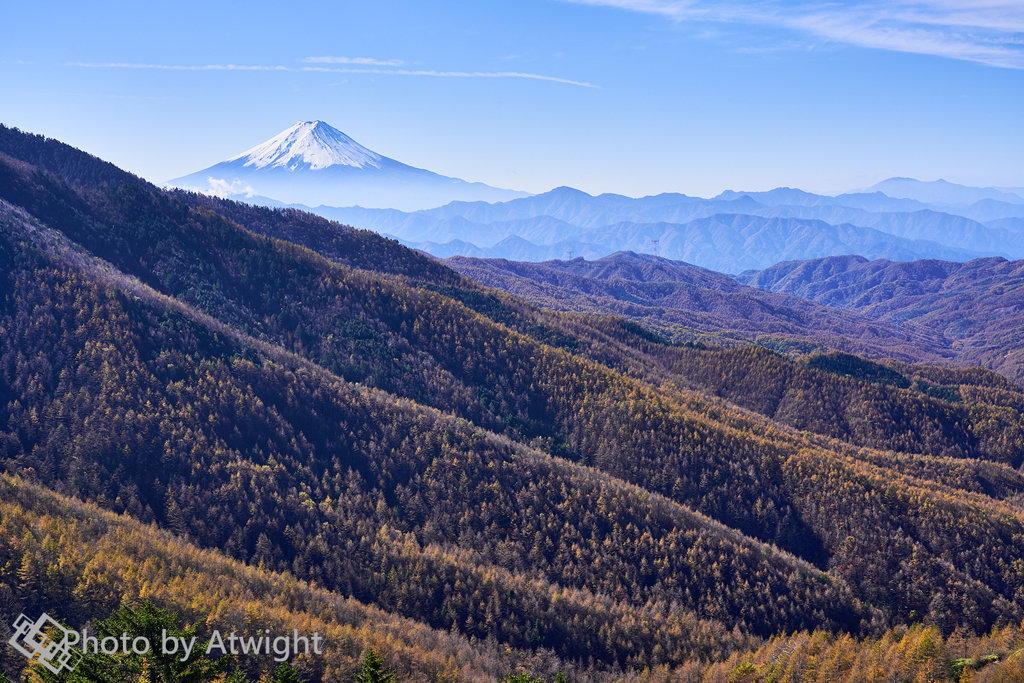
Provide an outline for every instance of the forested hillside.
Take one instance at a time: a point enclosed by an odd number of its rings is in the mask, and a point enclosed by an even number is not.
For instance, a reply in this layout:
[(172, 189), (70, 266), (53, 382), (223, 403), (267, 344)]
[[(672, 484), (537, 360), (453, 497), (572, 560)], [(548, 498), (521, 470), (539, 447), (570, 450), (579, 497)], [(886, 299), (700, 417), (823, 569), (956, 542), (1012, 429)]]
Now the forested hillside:
[[(169, 607), (180, 619), (203, 624), (202, 638), (214, 628), (243, 632), (255, 628), (322, 634), (327, 644), (321, 657), (302, 655), (292, 662), (300, 680), (355, 680), (360, 655), (373, 647), (398, 674), (398, 680), (438, 683), (504, 680), (516, 675), (536, 683), (555, 680), (559, 672), (570, 681), (608, 680), (608, 676), (563, 660), (547, 648), (509, 649), (492, 640), (477, 640), (426, 626), (294, 579), (289, 573), (277, 574), (232, 560), (215, 551), (202, 550), (170, 532), (66, 498), (23, 479), (6, 475), (0, 482), (0, 524), (12, 540), (0, 547), (0, 559), (5, 560), (3, 599), (26, 609), (59, 607), (69, 621), (155, 601)], [(971, 681), (1020, 681), (1022, 630), (1010, 625), (979, 638), (957, 632), (945, 638), (938, 627), (892, 628), (879, 637), (862, 641), (822, 630), (760, 640), (708, 642), (710, 661), (693, 658), (678, 667), (662, 664), (624, 672), (624, 678), (637, 683), (664, 683), (668, 681), (725, 681), (752, 674), (784, 683), (813, 682), (823, 673), (838, 683), (889, 676), (959, 680), (965, 673)], [(228, 666), (236, 681), (263, 680), (277, 664), (265, 656), (238, 658)], [(0, 664), (8, 673), (22, 667), (20, 656), (5, 648)]]
[[(551, 679), (560, 667), (579, 680), (707, 675), (725, 677), (745, 663), (766, 672), (786, 650), (790, 680), (803, 680), (827, 651), (847, 673), (889, 648), (928, 646), (905, 665), (949, 673), (955, 654), (1012, 656), (1024, 610), (1022, 488), (1024, 391), (998, 375), (826, 354), (796, 360), (762, 349), (677, 346), (623, 319), (550, 312), (464, 279), (449, 268), (392, 241), (312, 216), (159, 190), (57, 142), (3, 128), (0, 145), (0, 458), (6, 470), (0, 564), (5, 582), (4, 615), (50, 608), (70, 621), (106, 617), (122, 594), (128, 601), (150, 595), (131, 566), (146, 565), (151, 585), (164, 569), (204, 576), (217, 566), (238, 579), (196, 596), (156, 590), (160, 603), (194, 617), (239, 618), (215, 599), (272, 614), (275, 624), (306, 618), (335, 623), (347, 644), (337, 659), (303, 664), (311, 679), (338, 680), (350, 675), (361, 647), (385, 641), (404, 675), (421, 680), (492, 680), (520, 667)], [(116, 526), (138, 559), (114, 562)], [(976, 672), (1012, 671), (1010, 660)]]
[(813, 349), (830, 348), (882, 358), (895, 358), (911, 362), (938, 361), (954, 355), (947, 341), (938, 334), (899, 334), (894, 325), (791, 296), (777, 294), (742, 285), (731, 277), (679, 261), (642, 254), (622, 252), (595, 261), (575, 260), (531, 263), (461, 257), (447, 258), (444, 263), (476, 282), (514, 294), (532, 303), (556, 310), (625, 317), (675, 342), (697, 342), (719, 346), (756, 345), (803, 354)]
[(958, 362), (964, 365), (981, 365), (999, 372), (1020, 384), (1024, 383), (1024, 303), (1024, 261), (999, 258), (976, 259), (965, 263), (931, 260), (906, 263), (879, 259), (871, 261), (861, 257), (836, 257), (781, 263), (764, 270), (745, 273), (738, 278), (743, 282), (769, 291), (790, 293), (834, 307), (855, 312), (873, 319), (898, 325), (907, 334), (931, 333), (941, 335), (952, 343)]

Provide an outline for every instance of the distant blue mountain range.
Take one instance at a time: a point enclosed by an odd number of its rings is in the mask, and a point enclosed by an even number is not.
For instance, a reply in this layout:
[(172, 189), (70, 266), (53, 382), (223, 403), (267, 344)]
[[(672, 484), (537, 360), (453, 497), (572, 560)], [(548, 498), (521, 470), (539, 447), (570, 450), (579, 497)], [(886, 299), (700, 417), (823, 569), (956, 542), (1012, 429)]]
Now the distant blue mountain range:
[(967, 205), (931, 204), (910, 198), (895, 198), (878, 191), (828, 197), (787, 188), (757, 193), (726, 192), (710, 200), (671, 193), (635, 199), (613, 194), (594, 196), (565, 186), (546, 193), (499, 203), (453, 202), (440, 207), (413, 212), (320, 206), (306, 209), (346, 224), (377, 231), (442, 258), (458, 255), (536, 261), (576, 257), (599, 258), (623, 250), (657, 254), (726, 273), (765, 268), (779, 261), (854, 254), (871, 259), (910, 260), (930, 258), (961, 262), (983, 256), (1024, 257), (1024, 197), (1019, 204), (989, 197)]
[(730, 273), (766, 268), (780, 261), (855, 254), (871, 259), (964, 261), (983, 256), (1024, 258), (1024, 189), (969, 187), (943, 181), (926, 182), (894, 177), (863, 191), (829, 197), (786, 187), (764, 192), (727, 191), (709, 200), (671, 192), (637, 199), (611, 193), (594, 196), (565, 186), (534, 196), (447, 177), (403, 164), (371, 151), (322, 121), (300, 122), (259, 146), (207, 169), (168, 182), (172, 185), (271, 206), (295, 206), (356, 227), (374, 230), (439, 257), (459, 255), (537, 261), (575, 257), (598, 258), (623, 250), (654, 254)]

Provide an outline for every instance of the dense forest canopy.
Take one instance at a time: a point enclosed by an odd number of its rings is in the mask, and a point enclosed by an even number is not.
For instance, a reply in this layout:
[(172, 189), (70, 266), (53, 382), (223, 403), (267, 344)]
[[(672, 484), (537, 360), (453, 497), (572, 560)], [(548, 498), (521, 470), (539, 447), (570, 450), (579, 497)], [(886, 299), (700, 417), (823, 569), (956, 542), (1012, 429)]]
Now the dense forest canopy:
[[(889, 668), (923, 680), (1017, 676), (1024, 604), (1024, 431), (1024, 390), (991, 371), (907, 364), (827, 351), (796, 359), (765, 348), (675, 344), (623, 318), (549, 311), (485, 287), (391, 240), (296, 211), (267, 209), (157, 188), (56, 141), (0, 127), (0, 461), (7, 473), (0, 486), (0, 603), (5, 617), (51, 610), (76, 626), (149, 602), (199, 626), (312, 623), (333, 635), (331, 655), (295, 663), (305, 680), (351, 680), (368, 648), (383, 654), (402, 680), (469, 681), (527, 677), (579, 681), (758, 680), (850, 680)], [(267, 661), (240, 672), (254, 680), (276, 675)], [(1, 666), (15, 678), (25, 664), (7, 650)]]

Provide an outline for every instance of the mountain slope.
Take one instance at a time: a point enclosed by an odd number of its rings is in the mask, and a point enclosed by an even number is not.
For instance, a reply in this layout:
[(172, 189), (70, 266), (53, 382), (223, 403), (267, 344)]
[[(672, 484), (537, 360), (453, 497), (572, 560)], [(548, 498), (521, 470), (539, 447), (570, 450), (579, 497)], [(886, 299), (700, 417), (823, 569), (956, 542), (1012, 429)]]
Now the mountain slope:
[[(611, 575), (623, 579), (606, 588), (620, 596), (622, 619), (666, 589), (678, 605), (692, 602), (655, 575), (641, 577), (619, 552), (609, 554), (601, 543), (603, 517), (584, 521), (581, 500), (611, 511), (629, 543), (652, 554), (649, 561), (667, 569), (667, 549), (732, 556), (735, 596), (724, 600), (709, 589), (722, 580), (688, 571), (695, 609), (736, 623), (755, 591), (783, 593), (809, 603), (804, 625), (817, 622), (812, 612), (834, 613), (835, 626), (853, 627), (859, 608), (842, 587), (819, 589), (818, 570), (761, 544), (740, 538), (711, 520), (610, 477), (509, 443), (460, 420), (337, 380), (303, 359), (237, 333), (94, 260), (77, 256), (72, 245), (9, 209), (1, 222), (6, 237), (27, 238), (64, 264), (37, 262), (15, 248), (13, 306), (3, 323), (11, 339), (32, 340), (47, 351), (46, 362), (78, 357), (76, 381), (65, 372), (28, 410), (66, 420), (70, 437), (26, 423), (21, 405), (14, 406), (9, 419), (17, 428), (4, 439), (4, 454), (51, 486), (59, 481), (79, 495), (100, 500), (144, 519), (154, 519), (201, 542), (355, 595), (444, 628), (453, 625), (481, 637), (490, 633), (528, 648), (533, 603), (546, 581), (562, 580), (579, 590), (604, 584)], [(564, 655), (576, 658), (595, 652), (595, 632), (544, 618), (539, 635)], [(440, 590), (436, 575), (483, 590), (497, 579), (507, 594), (498, 609), (504, 625), (496, 630), (495, 614)], [(619, 627), (609, 623), (607, 662), (626, 663), (643, 643), (614, 635)], [(422, 580), (400, 585), (370, 578), (381, 564), (403, 574), (426, 572)], [(386, 544), (388, 525), (446, 549), (435, 554), (401, 536)], [(78, 315), (89, 321), (72, 339), (61, 335), (59, 321)], [(594, 598), (581, 594), (564, 602), (563, 609), (586, 615)], [(462, 537), (467, 527), (489, 539), (489, 551)], [(51, 298), (46, 314), (27, 318), (16, 310), (31, 305), (40, 313), (44, 297)], [(92, 451), (84, 462), (69, 461), (58, 453)], [(400, 596), (410, 585), (423, 588), (403, 606)], [(676, 641), (677, 657), (686, 657), (696, 645)], [(15, 370), (11, 388), (20, 392), (24, 370)], [(575, 560), (552, 552), (570, 542)], [(98, 348), (91, 339), (116, 339), (114, 347)], [(73, 388), (79, 381), (93, 389), (87, 397)], [(185, 331), (156, 338), (146, 330)], [(651, 631), (666, 634), (670, 624), (654, 624)], [(531, 531), (540, 517), (540, 547)], [(116, 455), (119, 443), (131, 444), (129, 452)], [(515, 570), (506, 576), (491, 564)], [(319, 506), (306, 502), (315, 491)], [(600, 565), (612, 570), (602, 580)], [(519, 530), (509, 540), (505, 528)]]
[[(256, 628), (321, 634), (327, 643), (323, 656), (303, 654), (291, 661), (302, 680), (351, 680), (365, 647), (373, 647), (403, 680), (429, 680), (438, 683), (480, 682), (501, 679), (511, 666), (550, 681), (561, 670), (569, 680), (613, 681), (619, 674), (577, 666), (543, 651), (496, 650), (487, 642), (431, 628), (282, 575), (246, 565), (210, 550), (202, 550), (167, 532), (51, 492), (22, 478), (0, 478), (0, 520), (13, 541), (0, 547), (0, 558), (8, 567), (19, 563), (20, 583), (7, 574), (15, 602), (60, 614), (69, 626), (79, 627), (99, 609), (136, 604), (144, 598), (200, 626), (199, 637), (204, 640), (213, 628), (245, 634)], [(630, 671), (640, 683), (656, 683), (666, 671), (694, 680), (721, 680), (737, 670), (736, 661), (751, 662), (757, 671), (781, 680), (816, 681), (821, 661), (853, 661), (832, 677), (838, 683), (861, 680), (881, 663), (910, 677), (939, 675), (945, 670), (963, 669), (1008, 681), (1020, 669), (1013, 654), (1024, 635), (1011, 625), (983, 637), (943, 636), (936, 627), (889, 630), (876, 638), (856, 641), (820, 630), (762, 641), (734, 639), (699, 624), (682, 622), (687, 637), (701, 638), (699, 654), (670, 669), (662, 656), (653, 656), (642, 671)], [(277, 667), (269, 656), (236, 658), (240, 672), (257, 681)], [(0, 659), (0, 666), (9, 678), (17, 678), (24, 660), (8, 651)], [(566, 593), (553, 593), (550, 603), (558, 615)], [(44, 566), (60, 566), (44, 576), (32, 570)], [(67, 595), (90, 596), (79, 604)]]
[(557, 310), (622, 315), (675, 341), (696, 341), (727, 345), (758, 343), (781, 349), (838, 348), (882, 358), (889, 357), (912, 361), (936, 361), (949, 356), (948, 342), (939, 335), (898, 338), (893, 327), (794, 297), (779, 296), (741, 285), (728, 276), (682, 262), (647, 255), (623, 252), (599, 259), (531, 263), (454, 257), (444, 262), (462, 274), (482, 284), (514, 294), (538, 305)]
[(340, 206), (389, 207), (412, 210), (445, 204), (454, 200), (502, 201), (526, 194), (448, 177), (406, 165), (365, 148), (340, 131), (321, 121), (306, 121), (297, 123), (273, 138), (241, 154), (197, 172), (168, 181), (166, 185), (223, 196), (233, 195), (244, 196), (262, 195), (287, 203), (316, 205), (329, 204)]
[[(318, 537), (311, 530), (320, 526), (316, 518), (302, 523), (308, 513), (303, 496), (277, 498), (272, 493), (290, 485), (321, 497), (331, 491), (337, 495), (346, 491), (339, 488), (346, 465), (358, 476), (348, 475), (348, 492), (337, 499), (347, 506), (358, 506), (344, 515), (351, 517), (370, 513), (367, 507), (373, 501), (357, 494), (379, 486), (384, 498), (377, 498), (376, 516), (389, 517), (392, 506), (400, 510), (401, 527), (435, 541), (452, 543), (463, 535), (458, 519), (485, 538), (507, 536), (506, 528), (529, 530), (541, 511), (549, 534), (553, 532), (550, 555), (544, 549), (548, 541), (540, 534), (540, 546), (535, 535), (531, 550), (531, 532), (517, 538), (521, 544), (509, 548), (513, 562), (529, 562), (535, 569), (553, 572), (547, 580), (556, 576), (568, 581), (572, 571), (556, 551), (563, 544), (582, 553), (589, 544), (594, 552), (606, 553), (601, 544), (570, 542), (582, 530), (580, 517), (583, 508), (567, 507), (563, 513), (557, 512), (558, 501), (579, 501), (585, 499), (579, 484), (565, 485), (563, 494), (556, 471), (540, 466), (545, 461), (521, 457), (510, 460), (501, 441), (495, 441), (491, 447), (499, 449), (492, 456), (470, 426), (454, 431), (449, 427), (450, 436), (431, 443), (430, 433), (441, 435), (440, 427), (424, 430), (430, 422), (414, 427), (416, 411), (406, 416), (388, 415), (393, 399), (371, 392), (363, 399), (360, 390), (340, 385), (314, 368), (294, 374), (285, 367), (250, 362), (251, 352), (246, 347), (254, 347), (259, 354), (262, 346), (254, 338), (233, 349), (235, 335), (174, 304), (170, 312), (186, 314), (184, 321), (172, 318), (161, 324), (159, 311), (147, 312), (148, 301), (162, 307), (163, 300), (134, 285), (130, 290), (142, 303), (132, 303), (132, 299), (89, 296), (72, 282), (62, 283), (59, 270), (49, 275), (41, 269), (23, 275), (15, 267), (17, 309), (28, 307), (38, 310), (49, 292), (61, 293), (51, 314), (28, 317), (14, 312), (4, 323), (15, 340), (37, 339), (52, 350), (46, 356), (37, 356), (32, 364), (15, 373), (12, 387), (23, 401), (12, 413), (7, 423), (18, 426), (6, 446), (22, 467), (29, 466), (49, 480), (74, 485), (79, 492), (112, 500), (118, 497), (127, 509), (145, 515), (146, 505), (155, 510), (154, 504), (165, 509), (158, 519), (171, 526), (203, 539), (205, 544), (227, 547), (231, 553), (262, 558), (264, 562), (284, 563), (295, 571), (314, 573), (318, 580), (340, 588), (349, 584), (352, 590), (372, 589), (368, 595), (374, 601), (386, 600), (386, 594), (371, 585), (359, 589), (358, 574), (324, 574), (325, 567), (339, 571), (338, 557), (326, 563), (319, 559), (324, 551), (301, 540)], [(803, 489), (812, 472), (831, 480), (830, 467), (856, 483), (851, 491), (855, 497), (878, 487), (887, 488), (895, 506), (878, 517), (875, 512), (875, 526), (881, 524), (888, 534), (896, 533), (897, 522), (903, 530), (894, 540), (897, 552), (925, 552), (913, 536), (906, 537), (908, 528), (911, 534), (945, 533), (950, 522), (967, 518), (975, 530), (970, 538), (990, 538), (994, 533), (1000, 542), (1014, 544), (1009, 537), (1013, 524), (999, 515), (1006, 515), (998, 505), (959, 491), (973, 507), (982, 506), (972, 513), (942, 493), (942, 486), (874, 471), (877, 465), (858, 464), (850, 455), (828, 454), (807, 442), (805, 454), (794, 449), (800, 442), (739, 415), (707, 413), (707, 405), (694, 414), (669, 395), (660, 399), (648, 387), (622, 379), (595, 365), (583, 364), (564, 353), (538, 349), (545, 357), (543, 363), (556, 363), (541, 375), (555, 381), (553, 398), (558, 403), (570, 402), (565, 408), (555, 407), (554, 420), (565, 424), (566, 412), (580, 410), (589, 420), (575, 427), (578, 432), (570, 437), (573, 451), (581, 447), (585, 456), (608, 471), (619, 471), (627, 478), (648, 483), (649, 487), (657, 480), (651, 478), (660, 476), (650, 457), (660, 453), (660, 457), (670, 456), (666, 447), (682, 435), (681, 428), (701, 433), (706, 445), (686, 451), (696, 467), (687, 471), (690, 477), (719, 459), (718, 468), (726, 467), (729, 460), (750, 449), (750, 456), (761, 458), (773, 453), (786, 459), (777, 465), (762, 462), (759, 476), (775, 480), (766, 486), (765, 480), (747, 494), (785, 505), (785, 498), (803, 490), (801, 498), (811, 493)], [(77, 376), (91, 386), (95, 381), (101, 403), (83, 402), (73, 385), (62, 385), (60, 381), (35, 400), (19, 389), (32, 376), (37, 362), (59, 362), (59, 358), (82, 358), (82, 350), (76, 350), (75, 345), (106, 337), (121, 340), (109, 350), (96, 348), (89, 366), (78, 365)], [(97, 451), (95, 445), (89, 447), (103, 457), (81, 471), (80, 466), (67, 471), (57, 453), (68, 447), (62, 444), (59, 433), (49, 428), (38, 430), (32, 425), (30, 414), (57, 416), (58, 407), (48, 396), (58, 399), (69, 418), (76, 442), (69, 444), (74, 451), (106, 434), (98, 444), (108, 443)], [(827, 605), (826, 615), (837, 609), (832, 627), (852, 628), (857, 621), (857, 603), (809, 585), (794, 592), (796, 585), (790, 579), (781, 584), (770, 583), (756, 590), (771, 590), (770, 585), (779, 585), (784, 594), (807, 604), (812, 612), (820, 612)], [(591, 584), (603, 575), (603, 580), (626, 581), (618, 587), (608, 586), (613, 593), (621, 591), (628, 604), (643, 605), (650, 601), (652, 590), (659, 593), (669, 588), (654, 575), (641, 581), (628, 564), (613, 570), (577, 575), (580, 587)], [(940, 580), (949, 591), (966, 599), (991, 602), (996, 597), (984, 583), (964, 576), (956, 569), (933, 564), (910, 571), (905, 577), (911, 583)], [(707, 586), (694, 591), (696, 574), (669, 591), (678, 602), (683, 600), (683, 589), (691, 590), (693, 595), (715, 595), (713, 606), (697, 607), (705, 614), (726, 616), (738, 624), (754, 594), (737, 593), (723, 604), (722, 577), (709, 580), (718, 587), (713, 591)], [(806, 531), (789, 537), (786, 528), (794, 524), (793, 533), (805, 523), (766, 511), (764, 522), (738, 517), (721, 499), (710, 508), (721, 518), (732, 519), (754, 530), (766, 522), (775, 528), (779, 542), (806, 554), (812, 551)], [(663, 545), (658, 541), (660, 533), (683, 528), (682, 519), (671, 514), (658, 533), (646, 522), (640, 526), (634, 520), (650, 518), (657, 521), (662, 513), (642, 513), (622, 520), (627, 533), (651, 534), (654, 549)], [(60, 342), (60, 321), (72, 314), (114, 327), (102, 333), (99, 329)], [(638, 425), (662, 422), (665, 425), (652, 435), (613, 436), (615, 428), (608, 421), (612, 414)], [(163, 467), (139, 469), (140, 462), (114, 456), (125, 437), (132, 443), (129, 452), (141, 458), (153, 451), (162, 452)], [(926, 522), (906, 515), (905, 497), (926, 496), (938, 506)], [(160, 445), (166, 439), (156, 421), (164, 411), (171, 420), (168, 427), (182, 420), (181, 433), (193, 435), (183, 441), (172, 437), (173, 455)], [(237, 427), (251, 423), (241, 434), (260, 434), (255, 425), (265, 421), (279, 437), (248, 444), (240, 438)], [(792, 626), (771, 625), (777, 619), (793, 612), (788, 609), (780, 613), (759, 615), (749, 624), (756, 629), (799, 628), (799, 621)], [(418, 510), (417, 493), (436, 507), (443, 500), (444, 506), (456, 506), (440, 520)], [(486, 500), (498, 510), (520, 510), (511, 520), (508, 517), (470, 516), (468, 510), (480, 509)], [(252, 466), (270, 467), (259, 483), (236, 479), (232, 473), (238, 468), (256, 473)], [(166, 343), (147, 338), (146, 329), (191, 330), (191, 333), (167, 338)], [(691, 485), (679, 478), (665, 482), (673, 497), (686, 499)], [(610, 400), (611, 413), (596, 401), (577, 404), (562, 392), (571, 391), (575, 396), (603, 397), (602, 401)], [(337, 473), (324, 480), (318, 473), (322, 466), (315, 453), (322, 453), (336, 463), (329, 467)], [(735, 569), (735, 579), (745, 585), (753, 576), (771, 576), (755, 569)], [(458, 467), (437, 469), (436, 456), (447, 451), (460, 463)], [(563, 388), (559, 377), (574, 366), (571, 375), (586, 378), (586, 385), (581, 387), (578, 379)], [(537, 490), (531, 507), (529, 497), (512, 505), (511, 492)], [(875, 585), (872, 590), (889, 596), (889, 591), (903, 590), (911, 584)], [(811, 497), (847, 495), (831, 485), (819, 489)], [(983, 622), (995, 618), (997, 611), (983, 610), (968, 615)], [(744, 434), (748, 428), (769, 436), (769, 443), (759, 443)], [(474, 334), (486, 331), (471, 317), (462, 321), (461, 329), (474, 329)], [(563, 640), (566, 654), (588, 650), (583, 644)], [(744, 477), (737, 472), (730, 477), (727, 487), (735, 494)], [(989, 570), (982, 574), (1002, 592), (1003, 580)], [(323, 426), (340, 422), (352, 433), (334, 433)], [(624, 461), (601, 445), (616, 444), (624, 449)], [(73, 312), (92, 298), (101, 310)], [(413, 601), (415, 614), (428, 619), (428, 614), (421, 611), (429, 602)], [(433, 495), (424, 482), (441, 476), (441, 482)], [(37, 230), (39, 246), (50, 244), (53, 238)], [(345, 548), (345, 536), (328, 542), (327, 547)], [(190, 345), (176, 353), (165, 344), (179, 344), (178, 338)], [(504, 482), (504, 477), (520, 472), (529, 479)], [(697, 533), (690, 542), (708, 543), (708, 533)], [(472, 486), (452, 488), (464, 473)], [(113, 423), (100, 417), (107, 407), (113, 407)], [(16, 216), (6, 222), (8, 229), (19, 231)], [(119, 367), (116, 374), (101, 381), (100, 374)], [(582, 482), (594, 481), (586, 472), (577, 470)], [(467, 615), (467, 628), (472, 624), (487, 631), (475, 616), (471, 623)], [(131, 429), (116, 416), (125, 415), (133, 422)], [(631, 392), (637, 401), (635, 408), (625, 403)], [(131, 285), (115, 274), (109, 274), (113, 282)], [(594, 531), (581, 536), (596, 541), (601, 537)], [(153, 478), (172, 483), (163, 491)], [(487, 484), (491, 477), (502, 478), (496, 488)], [(710, 488), (701, 486), (701, 494), (707, 502)], [(288, 366), (296, 361), (275, 352)], [(163, 386), (170, 388), (171, 394), (162, 398)], [(660, 566), (653, 555), (647, 566)], [(242, 387), (255, 387), (259, 393), (250, 398), (251, 390)], [(119, 474), (110, 470), (120, 459)], [(502, 638), (519, 638), (515, 630)], [(414, 442), (407, 442), (410, 434), (419, 433)], [(285, 523), (293, 529), (291, 535), (282, 528)], [(8, 355), (5, 365), (9, 367), (14, 358)], [(197, 471), (195, 462), (208, 463)], [(442, 610), (439, 619), (454, 609)], [(757, 459), (744, 459), (753, 467)], [(328, 418), (318, 426), (319, 415)], [(40, 443), (40, 437), (57, 434)], [(720, 445), (712, 445), (716, 439), (725, 439)], [(913, 601), (900, 609), (912, 609)], [(91, 272), (100, 273), (99, 263)], [(335, 525), (343, 533), (347, 526)], [(315, 388), (325, 380), (329, 385)], [(73, 258), (73, 252), (60, 252)], [(906, 486), (905, 492), (893, 487)], [(339, 454), (347, 458), (338, 463)], [(665, 575), (678, 577), (677, 571)], [(116, 388), (120, 393), (107, 395)], [(121, 357), (118, 354), (128, 352), (129, 356)], [(370, 399), (376, 408), (364, 401)]]
[[(761, 638), (812, 628), (864, 638), (916, 621), (983, 632), (1024, 615), (1015, 560), (1024, 553), (1019, 466), (1024, 454), (1019, 428), (1024, 392), (997, 375), (980, 371), (878, 365), (855, 357), (827, 356), (808, 367), (767, 351), (680, 348), (620, 319), (551, 313), (467, 280), (389, 242), (296, 212), (255, 209), (138, 184), (74, 185), (64, 176), (0, 154), (0, 273), (0, 461), (55, 490), (173, 532), (196, 545), (379, 607), (429, 626), (472, 636), (486, 653), (523, 651), (540, 661), (568, 660), (603, 681), (664, 666), (738, 657)], [(32, 544), (4, 527), (0, 550)], [(27, 144), (74, 153), (52, 141), (30, 139)], [(269, 237), (264, 231), (302, 241), (310, 247)], [(58, 534), (42, 546), (75, 542)]]
[[(650, 256), (625, 253), (592, 262), (515, 263), (461, 258), (449, 259), (446, 263), (483, 283), (512, 292), (535, 303), (562, 310), (618, 314), (678, 339), (708, 341), (739, 348), (731, 352), (686, 344), (674, 349), (646, 343), (646, 353), (657, 358), (660, 371), (669, 370), (680, 384), (727, 399), (783, 423), (861, 445), (919, 451), (937, 423), (951, 425), (968, 417), (943, 417), (928, 400), (888, 412), (893, 434), (914, 434), (924, 437), (922, 442), (876, 440), (879, 433), (862, 434), (861, 389), (857, 383), (807, 373), (807, 368), (884, 384), (889, 388), (876, 387), (878, 405), (899, 405), (908, 399), (899, 391), (913, 386), (927, 396), (960, 396), (956, 382), (970, 381), (963, 375), (950, 386), (932, 372), (884, 366), (843, 354), (814, 355), (797, 364), (747, 344), (804, 353), (816, 348), (842, 348), (881, 358), (896, 357), (937, 360), (944, 356), (924, 349), (938, 347), (943, 355), (954, 356), (947, 339), (916, 326), (872, 323), (866, 318), (793, 298), (775, 298), (772, 294), (738, 285), (735, 280), (703, 269)], [(993, 432), (1008, 436), (1021, 430), (1008, 415)], [(956, 448), (942, 451), (952, 455), (976, 437), (969, 437)], [(982, 457), (1000, 459), (994, 450)], [(791, 401), (805, 401), (797, 411)], [(907, 420), (924, 419), (913, 426)], [(952, 437), (955, 430), (945, 432), (945, 438)], [(818, 412), (813, 406), (828, 406)]]
[(742, 282), (767, 290), (790, 293), (831, 306), (847, 309), (880, 320), (910, 325), (940, 333), (953, 341), (960, 362), (981, 364), (1020, 382), (1024, 379), (1024, 357), (1020, 349), (1021, 331), (1024, 327), (1024, 262), (994, 258), (973, 260), (966, 263), (935, 261), (897, 263), (881, 259), (873, 261), (857, 257), (841, 257), (778, 264), (766, 270), (742, 274), (739, 278)]

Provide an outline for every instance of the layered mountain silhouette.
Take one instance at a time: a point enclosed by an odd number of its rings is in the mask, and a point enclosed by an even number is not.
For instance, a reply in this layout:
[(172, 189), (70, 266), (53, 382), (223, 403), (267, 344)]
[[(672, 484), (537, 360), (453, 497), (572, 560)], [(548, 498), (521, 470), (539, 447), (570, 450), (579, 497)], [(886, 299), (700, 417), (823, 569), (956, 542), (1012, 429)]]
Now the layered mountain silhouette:
[(297, 123), (271, 139), (241, 154), (197, 172), (168, 181), (165, 185), (223, 196), (234, 196), (250, 199), (257, 197), (265, 203), (292, 203), (395, 208), (409, 210), (438, 206), (455, 200), (470, 201), (503, 201), (527, 194), (445, 176), (407, 165), (367, 149), (342, 132), (321, 121), (306, 121)]
[(878, 192), (827, 197), (786, 188), (763, 193), (725, 193), (711, 200), (670, 193), (637, 199), (611, 194), (595, 196), (564, 186), (550, 192), (500, 203), (458, 202), (417, 212), (321, 207), (314, 210), (324, 216), (393, 236), (409, 245), (443, 258), (458, 255), (526, 261), (564, 260), (579, 256), (594, 260), (622, 250), (653, 253), (723, 272), (737, 273), (749, 269), (762, 269), (781, 261), (853, 254), (893, 260), (935, 259), (965, 261), (984, 256), (1024, 258), (1024, 230), (1020, 230), (1016, 213), (1024, 214), (1024, 206), (984, 199), (985, 207), (971, 206), (968, 211), (1008, 214), (988, 224), (914, 200), (890, 198)]
[(294, 207), (400, 239), (403, 243), (442, 258), (458, 255), (537, 262), (582, 256), (593, 260), (621, 251), (650, 252), (724, 272), (763, 269), (781, 261), (856, 254), (870, 259), (966, 261), (991, 255), (1011, 259), (1024, 257), (1024, 188), (974, 188), (943, 181), (923, 182), (908, 178), (891, 178), (863, 191), (828, 197), (788, 187), (764, 192), (727, 191), (709, 200), (671, 192), (637, 199), (611, 193), (594, 196), (565, 186), (534, 196), (443, 176), (407, 165), (374, 152), (322, 121), (306, 121), (243, 153), (201, 171), (169, 181), (167, 185), (274, 207)]
[(976, 188), (940, 180), (925, 182), (909, 178), (890, 178), (875, 185), (867, 190), (881, 192), (891, 197), (912, 199), (925, 202), (956, 207), (968, 207), (980, 201), (997, 201), (1024, 206), (1024, 198), (1021, 194), (1023, 188)]
[(533, 263), (459, 256), (447, 258), (445, 263), (473, 280), (514, 294), (533, 303), (556, 310), (621, 315), (678, 342), (704, 342), (727, 346), (755, 344), (786, 352), (833, 348), (880, 358), (920, 361), (947, 361), (990, 368), (1019, 383), (1024, 383), (1024, 354), (1020, 342), (1024, 321), (1024, 262), (982, 257), (965, 263), (936, 260), (896, 261), (850, 256), (788, 261), (731, 277), (686, 263), (646, 254), (621, 252), (595, 260), (580, 258)]

